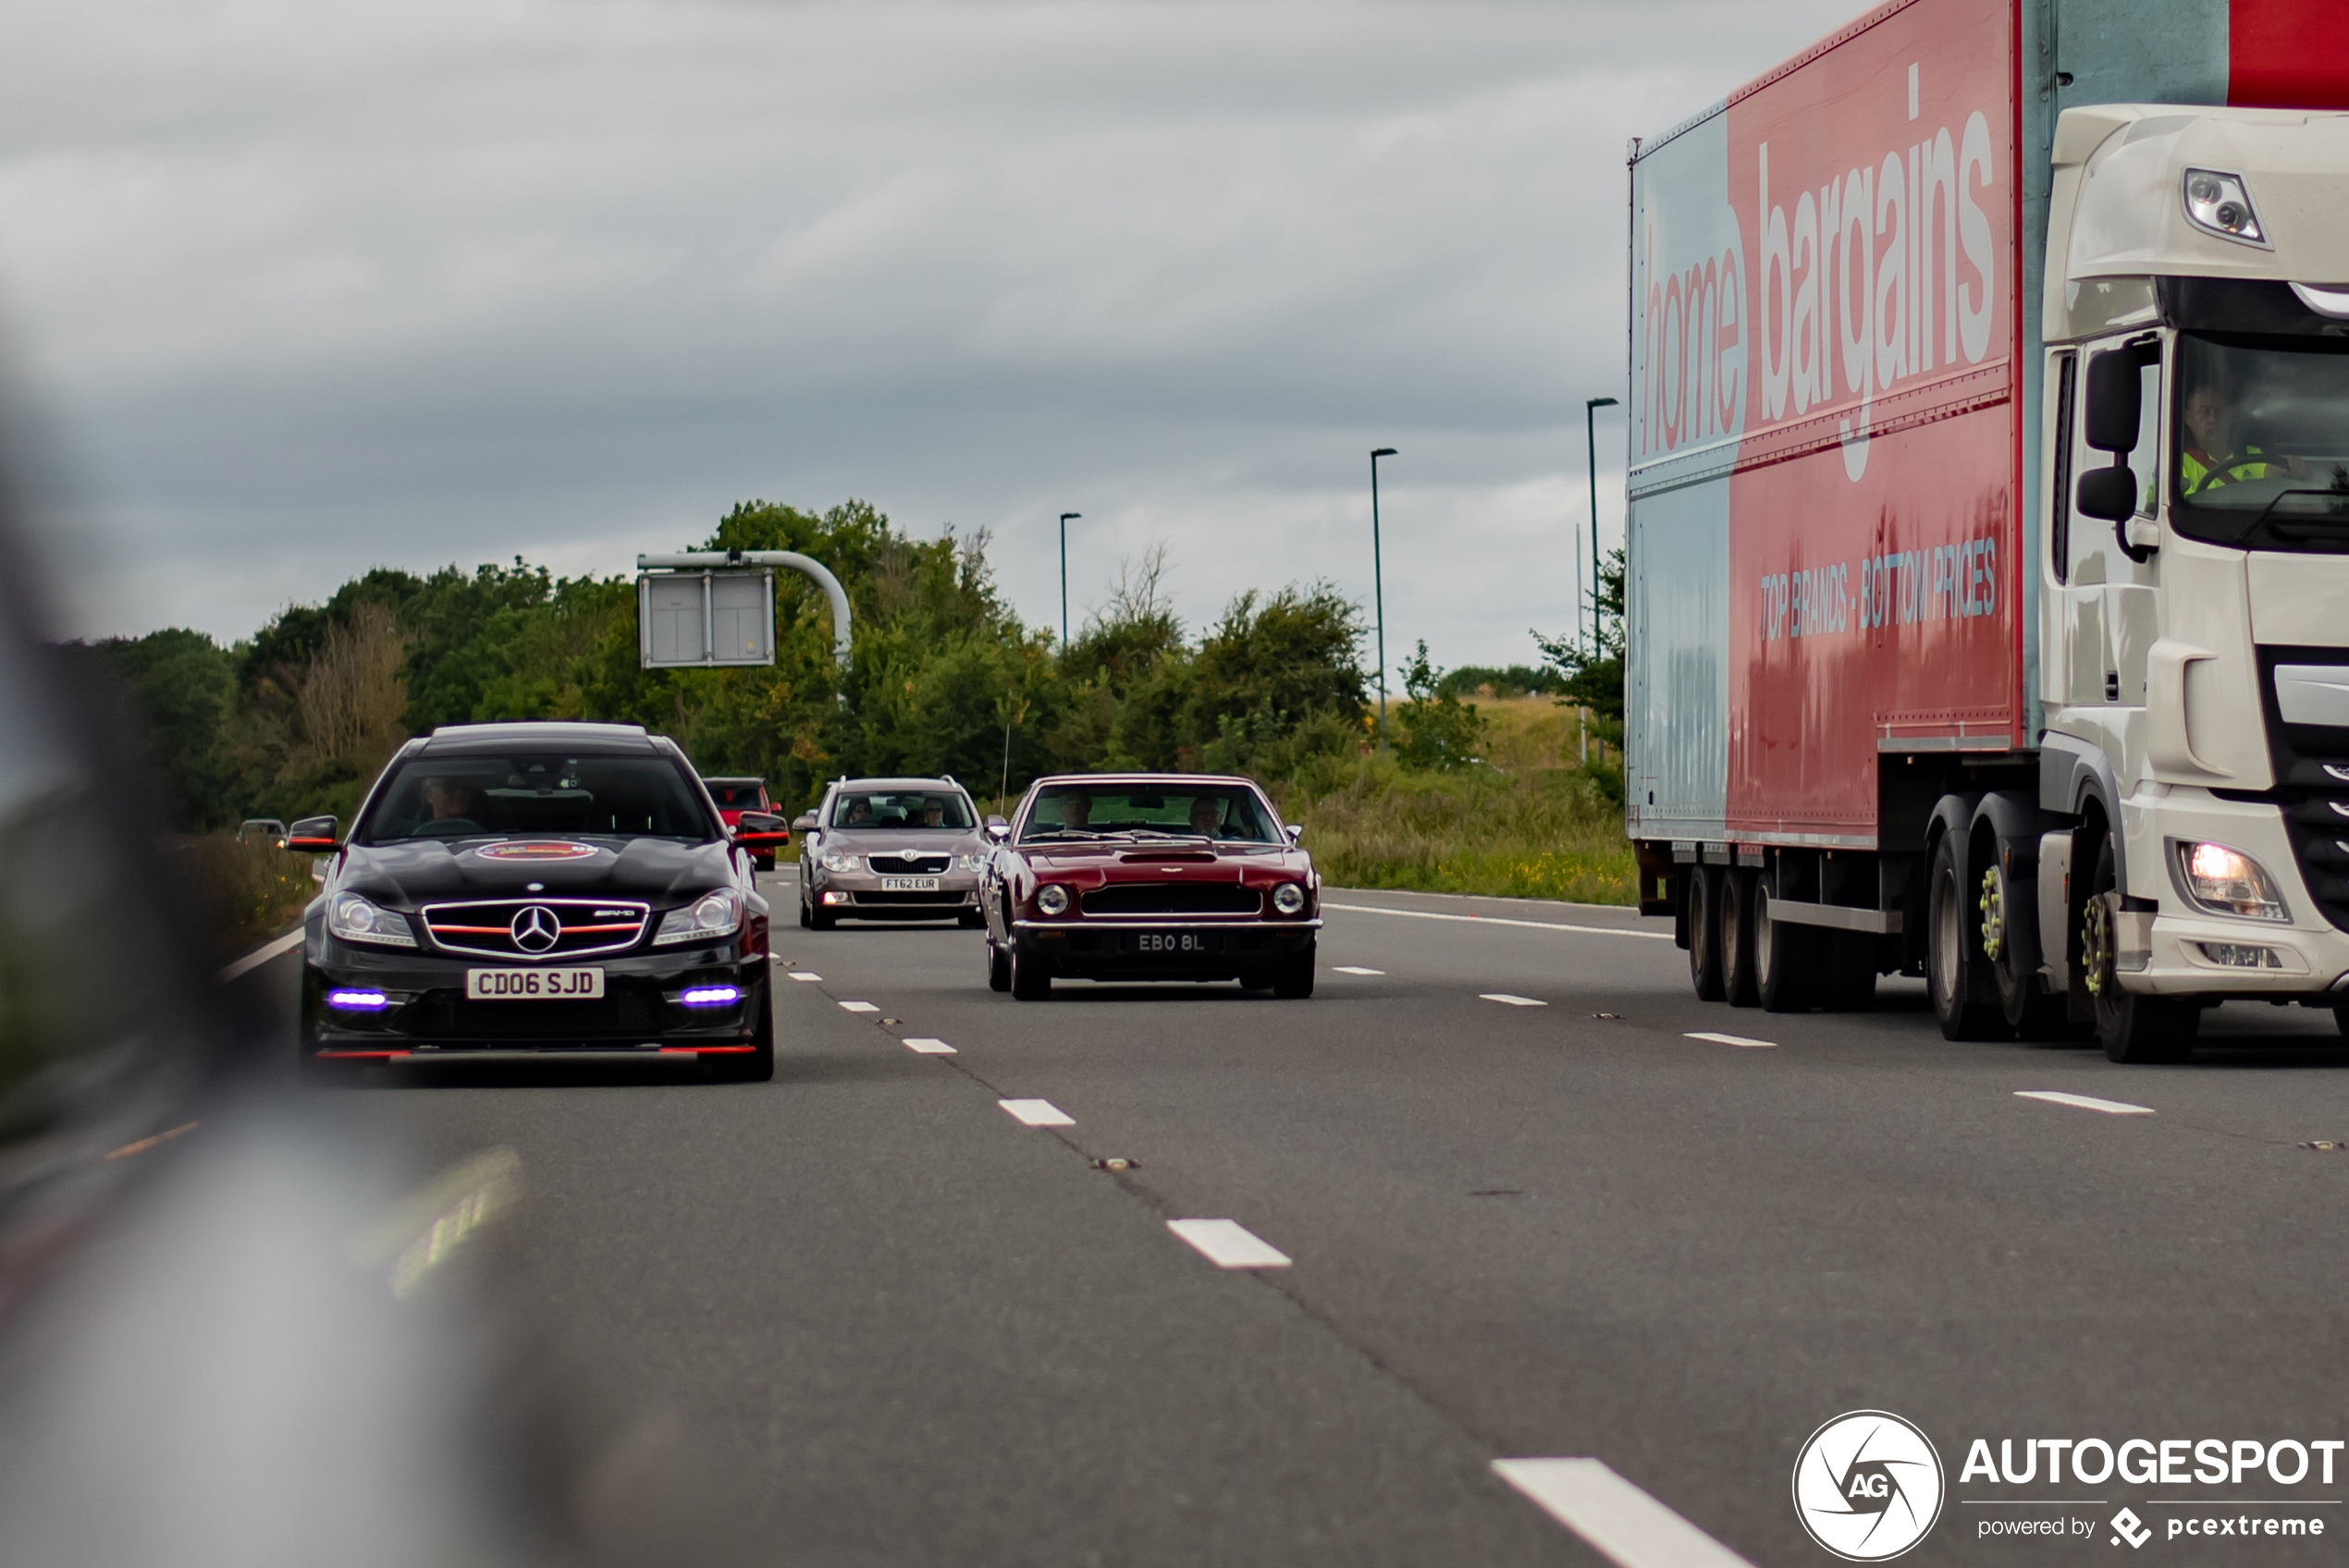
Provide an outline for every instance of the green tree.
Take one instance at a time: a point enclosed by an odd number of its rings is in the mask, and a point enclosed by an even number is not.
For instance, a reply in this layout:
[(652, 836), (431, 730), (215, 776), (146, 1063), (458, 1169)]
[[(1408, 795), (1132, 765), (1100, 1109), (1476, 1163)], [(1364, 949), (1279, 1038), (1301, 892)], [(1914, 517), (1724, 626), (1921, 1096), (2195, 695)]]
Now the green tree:
[(1485, 725), (1474, 704), (1463, 704), (1444, 686), (1442, 671), (1432, 666), (1424, 639), (1419, 641), (1412, 660), (1404, 672), (1408, 702), (1396, 710), (1395, 717), (1400, 734), (1394, 746), (1396, 757), (1405, 767), (1424, 771), (1450, 771), (1479, 760)]
[(1598, 575), (1598, 589), (1593, 599), (1597, 623), (1594, 647), (1579, 648), (1573, 637), (1546, 638), (1537, 631), (1531, 633), (1547, 664), (1563, 678), (1562, 700), (1568, 704), (1585, 706), (1618, 726), (1625, 713), (1624, 673), (1625, 552), (1620, 547), (1608, 556)]

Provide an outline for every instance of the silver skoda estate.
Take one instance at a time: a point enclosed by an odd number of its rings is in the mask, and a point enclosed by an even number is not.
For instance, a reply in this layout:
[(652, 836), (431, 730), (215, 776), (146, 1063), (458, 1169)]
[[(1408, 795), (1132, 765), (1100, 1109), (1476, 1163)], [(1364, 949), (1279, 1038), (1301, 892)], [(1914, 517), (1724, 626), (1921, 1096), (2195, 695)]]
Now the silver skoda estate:
[(900, 921), (955, 918), (965, 927), (982, 924), (978, 897), (978, 876), (990, 845), (968, 791), (950, 777), (840, 779), (830, 785), (817, 808), (793, 824), (800, 842), (800, 920), (803, 926), (829, 929), (841, 918)]

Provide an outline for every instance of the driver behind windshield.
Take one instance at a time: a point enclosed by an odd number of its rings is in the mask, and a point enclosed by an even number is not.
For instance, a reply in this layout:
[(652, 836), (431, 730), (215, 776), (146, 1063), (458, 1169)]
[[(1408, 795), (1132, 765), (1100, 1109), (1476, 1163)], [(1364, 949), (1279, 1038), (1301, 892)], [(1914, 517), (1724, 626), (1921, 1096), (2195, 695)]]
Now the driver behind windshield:
[(474, 816), (473, 790), (471, 785), (461, 778), (434, 777), (424, 780), (423, 795), (433, 821), (471, 821)]
[(2293, 477), (2305, 476), (2307, 466), (2296, 458), (2269, 459), (2258, 445), (2244, 441), (2238, 448), (2234, 401), (2226, 385), (2215, 379), (2200, 382), (2187, 395), (2180, 412), (2187, 438), (2182, 445), (2179, 459), (2181, 495), (2190, 496), (2245, 481), (2269, 478), (2278, 473)]

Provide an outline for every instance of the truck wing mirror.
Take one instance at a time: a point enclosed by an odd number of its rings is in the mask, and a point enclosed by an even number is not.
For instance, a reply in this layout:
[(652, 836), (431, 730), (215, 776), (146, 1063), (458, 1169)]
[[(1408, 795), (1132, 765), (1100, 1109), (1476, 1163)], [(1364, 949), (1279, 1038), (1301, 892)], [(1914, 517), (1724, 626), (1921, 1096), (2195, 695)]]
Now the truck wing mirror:
[(2106, 452), (2126, 453), (2137, 445), (2142, 417), (2141, 370), (2147, 360), (2134, 348), (2125, 348), (2098, 352), (2089, 360), (2084, 439), (2090, 447)]
[(290, 825), (285, 845), (287, 849), (297, 852), (326, 853), (334, 851), (338, 846), (338, 819), (330, 815), (297, 820)]
[(2084, 516), (2120, 523), (2134, 515), (2137, 502), (2137, 485), (2133, 471), (2124, 465), (2089, 470), (2078, 478), (2074, 508)]

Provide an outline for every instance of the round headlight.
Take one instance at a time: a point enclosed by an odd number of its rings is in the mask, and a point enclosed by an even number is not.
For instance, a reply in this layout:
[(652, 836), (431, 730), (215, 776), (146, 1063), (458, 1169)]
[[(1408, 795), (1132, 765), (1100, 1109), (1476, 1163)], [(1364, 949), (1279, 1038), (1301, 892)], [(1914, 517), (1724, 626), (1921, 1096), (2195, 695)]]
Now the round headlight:
[(1292, 915), (1298, 913), (1304, 909), (1307, 900), (1303, 886), (1294, 883), (1285, 883), (1275, 888), (1272, 900), (1274, 908), (1281, 913)]
[(1036, 901), (1039, 910), (1046, 914), (1057, 916), (1064, 913), (1069, 907), (1070, 898), (1067, 889), (1061, 885), (1052, 884), (1041, 888), (1038, 893)]

